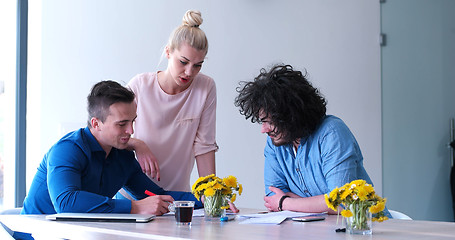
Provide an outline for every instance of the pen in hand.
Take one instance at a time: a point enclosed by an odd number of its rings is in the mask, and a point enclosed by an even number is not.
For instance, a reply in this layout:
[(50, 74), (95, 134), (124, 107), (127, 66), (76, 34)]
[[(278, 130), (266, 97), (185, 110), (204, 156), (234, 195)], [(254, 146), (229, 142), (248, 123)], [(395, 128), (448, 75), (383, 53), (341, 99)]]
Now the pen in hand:
[[(145, 190), (145, 194), (149, 196), (156, 196), (156, 194), (148, 190)], [(171, 204), (171, 202), (165, 201), (166, 202), (169, 204)], [(169, 206), (168, 207), (169, 209)]]
[(156, 196), (156, 194), (153, 194), (155, 193), (148, 191), (150, 190), (145, 190), (145, 194), (149, 196)]

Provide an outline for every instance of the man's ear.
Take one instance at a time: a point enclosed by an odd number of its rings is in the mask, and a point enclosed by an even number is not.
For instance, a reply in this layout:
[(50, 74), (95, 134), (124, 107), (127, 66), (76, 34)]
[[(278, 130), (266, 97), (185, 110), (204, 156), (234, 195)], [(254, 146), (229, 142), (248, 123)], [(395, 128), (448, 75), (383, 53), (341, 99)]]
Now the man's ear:
[(92, 117), (91, 120), (91, 124), (92, 128), (99, 131), (100, 123), (101, 122), (98, 118)]

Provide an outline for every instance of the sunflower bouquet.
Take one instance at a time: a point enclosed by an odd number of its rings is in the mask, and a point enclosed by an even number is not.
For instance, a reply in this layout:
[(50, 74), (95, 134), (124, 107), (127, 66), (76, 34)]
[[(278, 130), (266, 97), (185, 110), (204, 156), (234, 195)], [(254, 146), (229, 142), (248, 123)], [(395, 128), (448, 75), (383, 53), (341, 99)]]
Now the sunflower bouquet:
[(371, 215), (374, 214), (374, 218), (372, 220), (380, 222), (384, 221), (388, 219), (384, 212), (386, 199), (381, 197), (376, 194), (372, 185), (365, 182), (365, 180), (359, 179), (346, 184), (342, 187), (333, 189), (329, 194), (330, 195), (325, 194), (325, 200), (328, 207), (333, 210), (339, 212), (338, 207), (340, 204), (343, 208), (341, 215), (346, 218), (347, 224), (347, 230), (350, 232), (354, 232), (359, 231), (363, 233), (365, 232), (371, 234)]
[(204, 177), (200, 177), (193, 185), (192, 188), (192, 192), (198, 200), (204, 195), (204, 205), (205, 215), (209, 217), (221, 217), (225, 210), (229, 208), (228, 202), (234, 202), (237, 196), (242, 194), (243, 189), (242, 185), (238, 183), (236, 177), (230, 176), (224, 178), (220, 178), (212, 174)]

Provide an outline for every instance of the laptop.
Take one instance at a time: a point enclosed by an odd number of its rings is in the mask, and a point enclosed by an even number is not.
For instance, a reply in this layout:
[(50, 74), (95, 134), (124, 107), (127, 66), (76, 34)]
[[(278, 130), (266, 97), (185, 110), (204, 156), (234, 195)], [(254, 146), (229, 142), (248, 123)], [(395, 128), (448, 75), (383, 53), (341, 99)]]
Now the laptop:
[(88, 221), (103, 222), (129, 222), (144, 223), (152, 221), (156, 217), (155, 215), (137, 214), (128, 214), (106, 213), (59, 213), (57, 214), (47, 215), (46, 218), (47, 220), (62, 221), (77, 221), (84, 222)]

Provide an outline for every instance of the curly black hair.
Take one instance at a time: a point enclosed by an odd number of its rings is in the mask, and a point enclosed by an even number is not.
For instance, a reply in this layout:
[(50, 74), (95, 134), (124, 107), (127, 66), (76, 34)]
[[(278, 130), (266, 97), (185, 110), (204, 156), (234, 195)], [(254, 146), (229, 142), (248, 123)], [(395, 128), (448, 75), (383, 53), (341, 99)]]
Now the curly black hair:
[(326, 101), (317, 89), (313, 87), (307, 79), (307, 73), (303, 74), (299, 71), (295, 71), (291, 65), (275, 65), (268, 71), (262, 67), (259, 75), (251, 82), (242, 82), (236, 89), (239, 94), (236, 98), (234, 103), (236, 107), (240, 108), (240, 112), (247, 119), (251, 118), (251, 123), (260, 123), (264, 120), (260, 116), (266, 116), (275, 127), (274, 132), (281, 134), (284, 141), (289, 143), (309, 135), (316, 129), (326, 114)]

